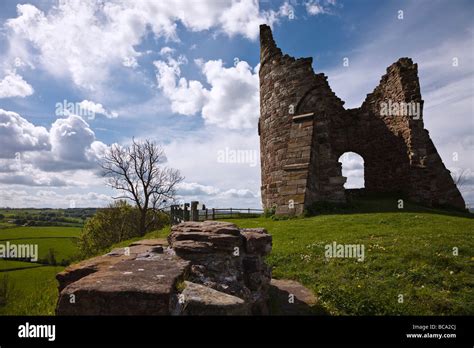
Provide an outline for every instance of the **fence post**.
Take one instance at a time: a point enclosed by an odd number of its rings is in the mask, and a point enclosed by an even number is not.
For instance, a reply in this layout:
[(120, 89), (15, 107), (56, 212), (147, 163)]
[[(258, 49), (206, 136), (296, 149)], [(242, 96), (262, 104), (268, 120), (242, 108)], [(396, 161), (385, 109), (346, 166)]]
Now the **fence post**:
[(215, 208), (212, 208), (212, 220), (215, 220)]
[(170, 208), (171, 223), (172, 225), (175, 224), (175, 206), (173, 205), (171, 205)]
[(232, 217), (232, 208), (230, 208), (230, 217)]
[(183, 220), (185, 221), (189, 221), (190, 217), (190, 216), (189, 212), (190, 213), (188, 209), (189, 207), (189, 203), (185, 203), (184, 205), (183, 216)]
[(199, 221), (199, 213), (197, 207), (198, 209), (198, 201), (192, 201), (191, 204), (191, 221)]
[(205, 220), (208, 220), (208, 210), (206, 207), (205, 212)]

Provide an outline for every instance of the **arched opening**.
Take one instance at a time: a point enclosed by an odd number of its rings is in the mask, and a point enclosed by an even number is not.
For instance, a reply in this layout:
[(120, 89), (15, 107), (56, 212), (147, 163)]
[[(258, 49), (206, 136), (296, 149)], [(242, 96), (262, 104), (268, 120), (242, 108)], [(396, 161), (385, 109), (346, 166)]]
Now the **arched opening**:
[(365, 187), (364, 170), (364, 159), (358, 154), (354, 152), (346, 152), (340, 156), (339, 161), (342, 167), (342, 175), (347, 178), (347, 179), (344, 185), (344, 189), (357, 189)]

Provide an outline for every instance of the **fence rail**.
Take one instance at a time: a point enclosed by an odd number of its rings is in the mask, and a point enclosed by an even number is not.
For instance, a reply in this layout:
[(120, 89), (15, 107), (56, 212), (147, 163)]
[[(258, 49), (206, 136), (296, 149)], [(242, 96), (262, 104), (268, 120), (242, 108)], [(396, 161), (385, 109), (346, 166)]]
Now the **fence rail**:
[(187, 203), (181, 206), (177, 205), (172, 205), (170, 213), (172, 224), (175, 224), (186, 221), (198, 221), (213, 220), (235, 218), (245, 218), (258, 217), (264, 213), (264, 209), (244, 208), (205, 208), (205, 206), (198, 210), (198, 202), (191, 202), (191, 204)]

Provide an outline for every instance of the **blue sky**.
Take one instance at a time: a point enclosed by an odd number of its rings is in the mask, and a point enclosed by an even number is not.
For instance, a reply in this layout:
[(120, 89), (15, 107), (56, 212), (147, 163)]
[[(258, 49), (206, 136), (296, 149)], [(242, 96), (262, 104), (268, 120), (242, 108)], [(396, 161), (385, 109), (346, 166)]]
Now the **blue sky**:
[[(256, 130), (258, 115), (258, 68), (259, 58), (258, 25), (265, 22), (272, 26), (276, 42), (285, 53), (297, 57), (312, 56), (315, 72), (325, 72), (333, 89), (346, 103), (346, 107), (357, 107), (376, 86), (387, 67), (401, 57), (409, 56), (418, 64), (422, 95), (425, 101), (425, 124), (447, 167), (454, 172), (465, 171), (466, 182), (461, 189), (467, 202), (474, 203), (473, 115), (474, 75), (474, 3), (470, 1), (378, 1), (374, 0), (240, 1), (203, 0), (185, 1), (32, 1), (20, 2), (8, 0), (0, 2), (0, 206), (101, 206), (108, 202), (112, 193), (97, 174), (97, 159), (113, 143), (128, 144), (132, 137), (153, 139), (164, 145), (170, 166), (180, 169), (186, 178), (180, 190), (180, 200), (198, 199), (210, 206), (260, 207), (260, 174), (258, 137)], [(349, 155), (345, 162), (345, 174), (353, 186), (361, 185), (363, 177), (360, 160)], [(228, 150), (241, 150), (250, 155), (244, 163), (221, 162), (218, 154)], [(76, 104), (73, 112), (58, 114), (56, 104), (65, 101)], [(343, 66), (343, 58), (348, 58), (350, 66)]]

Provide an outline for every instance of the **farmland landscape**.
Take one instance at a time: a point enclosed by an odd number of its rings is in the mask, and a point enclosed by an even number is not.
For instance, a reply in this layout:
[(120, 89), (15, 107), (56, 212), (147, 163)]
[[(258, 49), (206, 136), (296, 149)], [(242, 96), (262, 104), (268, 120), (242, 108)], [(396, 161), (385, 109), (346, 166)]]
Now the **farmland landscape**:
[[(314, 314), (349, 315), (474, 315), (474, 284), (472, 264), (474, 257), (474, 239), (472, 235), (474, 220), (470, 214), (426, 208), (412, 204), (408, 205), (404, 211), (396, 211), (394, 201), (389, 199), (361, 201), (351, 207), (342, 210), (328, 211), (317, 216), (287, 219), (267, 217), (254, 217), (225, 220), (244, 228), (265, 227), (273, 237), (273, 250), (266, 260), (273, 268), (274, 278), (297, 280), (317, 294), (318, 302), (313, 309)], [(0, 242), (36, 243), (39, 247), (39, 263), (0, 260), (1, 270), (0, 279), (8, 294), (6, 304), (0, 307), (0, 313), (4, 315), (53, 315), (58, 295), (56, 274), (69, 264), (80, 259), (77, 241), (81, 232), (81, 227), (60, 226), (24, 227), (3, 226), (0, 232)], [(356, 242), (367, 246), (365, 263), (360, 264), (354, 259), (335, 259), (329, 260), (324, 257), (324, 246), (335, 241), (339, 243)], [(105, 252), (115, 248), (128, 246), (133, 240), (167, 237), (170, 227), (166, 225), (163, 229), (147, 233), (144, 237), (122, 241), (102, 251)], [(458, 249), (457, 255), (453, 255), (453, 247)], [(398, 301), (400, 293), (404, 298), (403, 302)]]
[[(21, 261), (7, 258), (0, 260), (0, 314), (7, 315), (53, 315), (55, 303), (57, 296), (57, 283), (54, 276), (73, 261), (78, 259), (77, 240), (81, 232), (83, 221), (82, 217), (68, 217), (72, 210), (68, 210), (36, 209), (1, 209), (0, 214), (2, 218), (0, 226), (0, 243), (38, 245), (38, 258), (37, 262)], [(60, 226), (33, 226), (38, 223), (44, 225), (52, 224)], [(80, 213), (84, 213), (81, 208)]]

